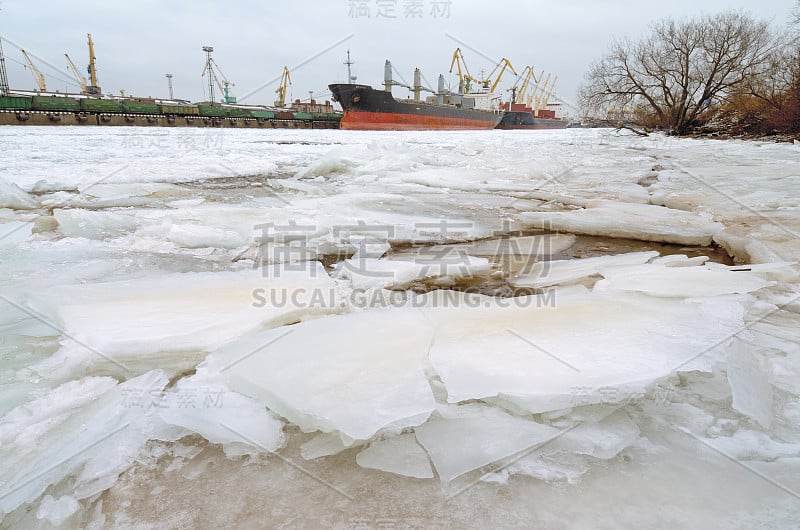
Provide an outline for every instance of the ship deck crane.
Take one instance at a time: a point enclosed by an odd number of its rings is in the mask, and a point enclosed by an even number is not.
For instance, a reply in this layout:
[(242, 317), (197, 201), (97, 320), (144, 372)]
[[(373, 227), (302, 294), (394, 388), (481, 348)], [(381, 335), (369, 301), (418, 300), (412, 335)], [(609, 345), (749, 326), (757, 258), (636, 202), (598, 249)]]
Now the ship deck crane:
[[(288, 86), (292, 84), (290, 72), (286, 65), (283, 70), (283, 71), (279, 85), (275, 92), (277, 94), (277, 98), (274, 102), (275, 107), (282, 107), (285, 105)], [(349, 62), (349, 55), (348, 60)]]
[(34, 64), (28, 54), (25, 50), (20, 50), (26, 60), (27, 66), (31, 71), (38, 86), (38, 90), (41, 92), (46, 92), (47, 90), (45, 78), (44, 76), (38, 69)]
[[(415, 68), (414, 75), (414, 85), (412, 86), (408, 84), (397, 69), (392, 65), (391, 61), (387, 60), (385, 62), (384, 87), (386, 91), (391, 93), (391, 87), (396, 86), (406, 88), (414, 93), (414, 101), (421, 101), (421, 93), (423, 90), (432, 94), (436, 94), (438, 93), (426, 86), (422, 85), (422, 74), (420, 68)], [(396, 73), (402, 82), (393, 81), (392, 72)]]
[(81, 90), (81, 94), (88, 94), (88, 85), (86, 77), (82, 75), (70, 58), (68, 54), (64, 53), (67, 60), (68, 66), (71, 71), (73, 76), (77, 82)]
[(209, 55), (201, 75), (203, 78), (207, 73), (217, 85), (223, 94), (223, 103), (229, 104), (236, 103), (236, 97), (230, 95), (230, 87), (235, 86), (236, 85), (228, 80), (212, 57)]

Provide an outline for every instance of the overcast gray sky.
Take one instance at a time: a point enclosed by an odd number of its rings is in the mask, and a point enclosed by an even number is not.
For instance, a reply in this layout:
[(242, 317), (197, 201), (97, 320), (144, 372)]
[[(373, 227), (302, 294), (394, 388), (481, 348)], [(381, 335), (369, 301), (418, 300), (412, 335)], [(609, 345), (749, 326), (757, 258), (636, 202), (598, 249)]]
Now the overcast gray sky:
[[(145, 97), (167, 97), (167, 84), (164, 74), (172, 72), (176, 98), (205, 100), (207, 89), (200, 75), (204, 64), (203, 45), (215, 46), (215, 60), (235, 86), (234, 94), (250, 103), (271, 103), (284, 64), (292, 69), (291, 97), (306, 99), (310, 90), (321, 96), (329, 83), (346, 80), (345, 53), (350, 48), (359, 82), (376, 86), (382, 83), (384, 59), (389, 58), (407, 81), (411, 81), (415, 65), (433, 85), (440, 72), (456, 85), (455, 76), (448, 74), (451, 56), (459, 41), (472, 74), (494, 68), (486, 58), (508, 57), (519, 72), (526, 64), (559, 75), (558, 95), (572, 102), (588, 65), (605, 51), (614, 36), (638, 36), (645, 32), (652, 21), (666, 17), (690, 17), (737, 8), (784, 26), (795, 0), (671, 0), (658, 2), (627, 0), (560, 0), (515, 2), (510, 0), (303, 0), (281, 3), (261, 0), (195, 1), (140, 0), (135, 2), (76, 0), (66, 2), (31, 0), (1, 0), (0, 5), (0, 33), (3, 37), (12, 88), (31, 89), (35, 86), (32, 75), (22, 65), (23, 58), (14, 45), (21, 46), (55, 68), (38, 61), (51, 89), (74, 91), (63, 55), (66, 51), (82, 70), (87, 63), (86, 33), (91, 33), (95, 42), (100, 84), (105, 94), (125, 89), (127, 94)], [(407, 89), (395, 88), (395, 96), (406, 97)], [(514, 80), (510, 75), (503, 84), (507, 88)]]

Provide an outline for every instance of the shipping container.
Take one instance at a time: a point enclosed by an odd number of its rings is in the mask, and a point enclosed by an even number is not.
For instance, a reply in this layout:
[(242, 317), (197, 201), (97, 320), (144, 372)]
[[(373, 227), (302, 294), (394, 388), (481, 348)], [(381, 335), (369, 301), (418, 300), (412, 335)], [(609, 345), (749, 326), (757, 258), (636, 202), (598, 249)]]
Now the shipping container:
[(198, 105), (199, 113), (201, 116), (212, 117), (225, 117), (227, 113), (227, 109), (220, 107), (213, 106), (209, 105)]
[(122, 107), (117, 101), (104, 99), (90, 98), (85, 98), (80, 100), (80, 109), (89, 112), (114, 113), (119, 113), (123, 111)]
[(276, 119), (285, 120), (291, 120), (295, 119), (293, 114), (292, 112), (284, 111), (280, 111), (275, 113), (275, 117)]
[(130, 113), (145, 114), (159, 114), (160, 112), (158, 105), (151, 101), (123, 101), (122, 106), (125, 111)]
[(254, 118), (265, 119), (271, 119), (275, 117), (275, 113), (273, 111), (259, 110), (255, 110), (251, 112), (251, 113)]
[(195, 115), (199, 115), (199, 110), (197, 106), (183, 105), (160, 105), (161, 113), (168, 115), (177, 115), (184, 116)]
[(244, 118), (251, 118), (252, 116), (251, 111), (247, 109), (230, 108), (226, 109), (229, 117)]
[(303, 112), (293, 112), (293, 115), (294, 119), (301, 120), (309, 120), (313, 119), (313, 115), (309, 113)]
[(314, 120), (323, 121), (340, 121), (343, 114), (335, 113), (315, 113), (312, 115)]
[(80, 110), (80, 106), (77, 100), (68, 97), (46, 96), (33, 96), (32, 101), (32, 110), (49, 111), (66, 111), (75, 112)]
[(31, 98), (27, 97), (0, 97), (0, 108), (7, 109), (11, 109), (30, 110), (32, 107), (32, 102)]

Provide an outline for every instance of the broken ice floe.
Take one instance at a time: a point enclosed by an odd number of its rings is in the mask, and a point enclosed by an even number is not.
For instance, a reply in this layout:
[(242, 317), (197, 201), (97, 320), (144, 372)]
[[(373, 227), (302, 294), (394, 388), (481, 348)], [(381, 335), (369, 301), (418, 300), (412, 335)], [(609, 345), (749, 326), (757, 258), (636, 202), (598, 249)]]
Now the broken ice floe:
[(562, 231), (570, 233), (633, 239), (689, 245), (709, 246), (714, 235), (725, 227), (721, 223), (715, 222), (706, 215), (654, 205), (611, 201), (595, 201), (588, 204), (586, 208), (565, 212), (535, 212), (525, 213), (520, 216), (526, 221), (547, 226), (552, 230)]
[(7, 463), (0, 472), (0, 513), (9, 513), (21, 505), (36, 499), (52, 484), (56, 484), (68, 477), (74, 477), (73, 496), (78, 499), (90, 497), (104, 490), (116, 481), (117, 475), (132, 464), (147, 440), (156, 437), (155, 428), (150, 419), (153, 409), (126, 406), (126, 391), (136, 389), (148, 395), (152, 392), (159, 393), (167, 383), (166, 377), (160, 371), (153, 371), (118, 385), (113, 379), (106, 377), (91, 377), (68, 382), (49, 391), (42, 396), (16, 408), (0, 419), (0, 460)]
[(209, 369), (221, 372), (232, 389), (259, 400), (269, 408), (305, 430), (337, 431), (353, 439), (366, 441), (382, 428), (411, 426), (423, 423), (436, 405), (424, 372), (426, 355), (431, 339), (432, 327), (421, 312), (407, 310), (399, 313), (389, 310), (376, 310), (342, 316), (337, 319), (321, 319), (291, 327), (252, 333), (214, 353), (209, 362)]
[(30, 195), (15, 184), (0, 178), (0, 208), (8, 208), (18, 210), (36, 209), (37, 205), (35, 198)]
[(604, 279), (594, 285), (597, 291), (610, 290), (643, 292), (653, 296), (686, 298), (701, 297), (711, 297), (732, 294), (743, 294), (759, 290), (773, 284), (758, 276), (747, 272), (741, 272), (722, 267), (665, 267), (655, 264), (612, 267), (600, 270)]
[(253, 271), (175, 274), (124, 281), (59, 287), (32, 296), (31, 310), (64, 334), (61, 351), (31, 369), (47, 377), (62, 377), (71, 372), (134, 374), (146, 371), (157, 359), (163, 369), (179, 370), (193, 367), (209, 352), (259, 326), (278, 326), (342, 310), (336, 298), (335, 285), (319, 263), (313, 263), (298, 269), (275, 267)]
[(434, 254), (426, 258), (405, 260), (401, 259), (350, 259), (338, 264), (336, 271), (336, 277), (349, 280), (354, 289), (382, 288), (393, 289), (403, 288), (416, 280), (433, 279), (441, 283), (451, 282), (467, 278), (490, 271), (491, 266), (488, 260), (484, 258), (478, 258), (466, 255), (440, 258)]
[(418, 442), (414, 434), (404, 434), (387, 439), (375, 441), (370, 446), (359, 453), (356, 457), (357, 463), (362, 467), (375, 469), (415, 478), (433, 478), (433, 472), (428, 454)]
[(448, 409), (444, 417), (435, 417), (415, 429), (416, 437), (430, 455), (440, 479), (446, 483), (459, 476), (476, 469), (513, 456), (549, 441), (560, 433), (557, 429), (509, 414), (497, 408), (478, 405), (468, 405), (458, 408)]
[[(337, 316), (301, 323), (293, 327), (254, 332), (212, 354), (204, 369), (219, 373), (231, 389), (256, 400), (304, 430), (324, 432), (303, 446), (303, 456), (309, 458), (333, 454), (382, 434), (413, 428), (422, 446), (428, 450), (438, 474), (445, 481), (521, 450), (524, 440), (536, 442), (533, 430), (545, 438), (555, 430), (532, 420), (530, 415), (598, 404), (621, 405), (643, 396), (649, 387), (684, 368), (706, 366), (728, 348), (725, 341), (742, 328), (744, 295), (687, 298), (655, 296), (611, 284), (605, 290), (561, 289), (557, 305), (542, 307), (520, 297), (507, 304), (487, 297), (463, 295), (445, 304), (441, 292), (420, 297), (415, 307), (390, 308)], [(473, 428), (472, 437), (481, 437), (490, 419), (515, 424), (525, 434), (519, 441), (490, 450), (477, 438), (473, 449), (439, 449), (451, 430)], [(373, 442), (360, 459), (372, 467), (419, 475), (421, 464), (413, 445), (406, 438), (397, 445), (409, 454), (392, 459), (383, 451), (394, 442)], [(442, 378), (445, 401), (454, 405), (480, 399), (495, 406), (479, 406), (479, 419), (443, 417), (433, 378)], [(584, 454), (606, 459), (620, 450), (587, 450)], [(676, 268), (659, 264), (636, 266), (681, 271), (702, 267)], [(721, 294), (749, 291), (731, 283)], [(653, 256), (634, 256), (638, 263)], [(470, 438), (464, 432), (451, 440)], [(753, 290), (767, 283), (752, 283)]]
[(520, 274), (508, 280), (514, 286), (540, 288), (555, 285), (566, 285), (599, 274), (601, 267), (610, 267), (626, 265), (637, 265), (646, 263), (659, 254), (655, 251), (647, 252), (631, 253), (612, 256), (603, 256), (591, 258), (551, 261), (542, 261), (534, 263), (530, 270), (524, 274)]
[[(7, 157), (0, 186), (0, 243), (7, 296), (38, 311), (75, 339), (6, 308), (3, 314), (3, 408), (1, 455), (14, 466), (0, 472), (3, 511), (19, 505), (9, 525), (25, 510), (36, 524), (80, 526), (83, 511), (102, 522), (102, 503), (93, 500), (144, 452), (154, 461), (147, 442), (199, 433), (233, 455), (274, 451), (283, 443), (282, 426), (295, 420), (314, 434), (299, 450), (304, 459), (349, 452), (333, 461), (340, 471), (352, 463), (403, 475), (449, 478), (489, 471), (483, 479), (500, 481), (517, 472), (545, 480), (578, 480), (598, 460), (613, 458), (648, 438), (666, 455), (674, 449), (645, 430), (651, 421), (661, 430), (687, 426), (712, 445), (783, 483), (796, 467), (800, 417), (797, 297), (799, 242), (796, 147), (619, 136), (600, 131), (555, 132), (551, 141), (544, 135), (485, 136), (394, 133), (363, 146), (364, 137), (318, 132), (332, 143), (353, 143), (326, 155), (330, 148), (294, 145), (289, 153), (233, 129), (236, 170), (221, 169), (208, 149), (187, 158), (167, 149), (119, 149), (107, 135), (81, 129), (81, 139), (20, 131), (4, 139), (19, 152), (44, 140), (50, 148), (20, 162)], [(630, 237), (695, 245), (716, 242), (747, 267), (706, 266), (702, 258), (625, 256), (565, 262), (514, 272), (517, 285), (538, 288), (560, 285), (551, 305), (470, 296), (445, 306), (429, 297), (370, 316), (334, 316), (351, 308), (299, 299), (306, 309), (290, 310), (268, 289), (248, 298), (264, 316), (252, 318), (228, 296), (247, 290), (237, 273), (182, 275), (163, 272), (158, 258), (135, 270), (137, 280), (109, 281), (129, 274), (128, 252), (175, 258), (170, 269), (198, 270), (212, 261), (187, 263), (186, 256), (234, 255), (256, 235), (258, 223), (314, 227), (286, 234), (303, 238), (308, 259), (382, 259), (410, 279), (420, 270), (401, 270), (421, 243), (427, 251), (461, 247), (472, 258), (538, 253), (537, 238), (497, 238), (502, 218), (520, 231), (535, 225), (608, 237)], [(388, 256), (361, 254), (355, 237), (371, 228), (391, 227), (382, 240), (395, 248)], [(297, 281), (273, 283), (278, 292), (333, 288), (344, 295), (353, 283), (297, 277)], [(598, 466), (585, 487), (604, 506), (614, 485), (613, 464)], [(49, 463), (98, 440), (99, 431), (112, 436), (27, 485)], [(662, 459), (669, 484), (686, 478), (679, 456)], [(284, 241), (276, 241), (261, 255), (294, 265), (298, 259), (280, 255)], [(517, 423), (531, 429), (531, 437), (494, 441)], [(113, 417), (151, 430), (113, 433)], [(652, 484), (666, 477), (648, 457), (633, 464), (648, 467)], [(191, 481), (214, 471), (203, 462), (182, 474)], [(659, 166), (675, 163), (690, 167), (704, 182)], [(459, 234), (435, 228), (443, 221), (473, 225)], [(764, 485), (770, 511), (775, 492), (754, 475), (749, 493)], [(203, 179), (240, 187), (215, 195)], [(102, 353), (109, 349), (131, 374), (76, 342)], [(190, 437), (179, 454), (192, 458), (199, 450)], [(259, 180), (283, 199), (253, 192)], [(200, 410), (188, 406), (190, 397), (212, 400)], [(29, 208), (56, 209), (31, 227), (37, 213)], [(216, 355), (233, 354), (211, 377)], [(180, 378), (211, 352), (208, 365)], [(764, 497), (747, 494), (736, 498), (759, 504)], [(574, 325), (555, 325), (550, 311)], [(502, 250), (506, 242), (519, 243), (519, 252)], [(542, 444), (539, 432), (549, 429), (555, 434)], [(331, 321), (326, 326), (310, 325), (319, 316)], [(297, 332), (286, 352), (277, 347)], [(732, 475), (742, 470), (720, 458)], [(164, 390), (164, 376), (179, 379)], [(268, 179), (277, 166), (286, 174)], [(122, 456), (108, 449), (118, 442)], [(113, 174), (122, 162), (131, 168)]]

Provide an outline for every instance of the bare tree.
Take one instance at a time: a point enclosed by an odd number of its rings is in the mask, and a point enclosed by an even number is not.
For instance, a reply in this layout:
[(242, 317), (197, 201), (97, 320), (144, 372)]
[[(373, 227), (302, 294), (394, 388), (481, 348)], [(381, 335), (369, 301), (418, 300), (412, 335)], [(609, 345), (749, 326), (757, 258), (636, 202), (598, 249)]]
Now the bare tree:
[(587, 75), (587, 83), (581, 88), (581, 100), (585, 108), (600, 112), (614, 109), (622, 112), (636, 125), (646, 128), (661, 127), (677, 134), (683, 134), (696, 124), (716, 105), (726, 100), (734, 89), (760, 73), (777, 44), (767, 23), (738, 12), (727, 12), (722, 14), (681, 21), (667, 19), (654, 24), (650, 36), (640, 41), (622, 40), (615, 42), (606, 56), (592, 66)]
[(780, 109), (788, 96), (791, 89), (800, 79), (800, 50), (795, 46), (787, 42), (784, 46), (778, 47), (771, 53), (758, 74), (748, 79), (742, 86), (738, 93), (749, 96), (761, 101), (770, 108)]

